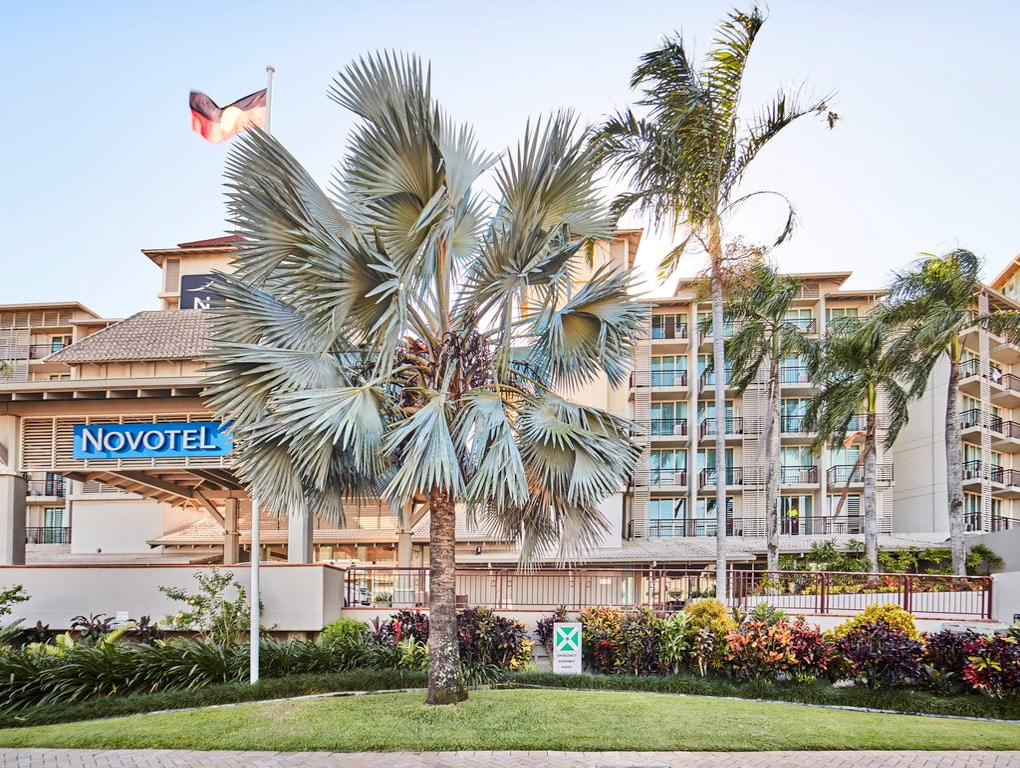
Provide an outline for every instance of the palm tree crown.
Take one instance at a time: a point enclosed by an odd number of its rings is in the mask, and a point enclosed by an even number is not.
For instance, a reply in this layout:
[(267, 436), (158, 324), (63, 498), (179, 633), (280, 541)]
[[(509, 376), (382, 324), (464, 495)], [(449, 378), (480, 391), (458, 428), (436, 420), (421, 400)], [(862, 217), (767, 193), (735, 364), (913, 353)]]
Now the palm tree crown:
[[(637, 456), (629, 421), (567, 401), (553, 390), (589, 382), (603, 372), (614, 385), (624, 381), (644, 307), (629, 296), (630, 274), (602, 267), (579, 287), (579, 253), (614, 232), (591, 179), (595, 168), (567, 113), (530, 126), (518, 148), (497, 158), (478, 150), (471, 128), (454, 123), (430, 98), (430, 79), (415, 58), (386, 56), (364, 58), (340, 73), (330, 95), (359, 118), (330, 198), (273, 136), (254, 134), (228, 160), (230, 211), (242, 242), (231, 275), (222, 276), (211, 351), (210, 402), (234, 425), (238, 471), (258, 498), (281, 513), (322, 515), (340, 521), (346, 499), (379, 495), (399, 507), (424, 498), (432, 513), (432, 624), (429, 701), (458, 699), (453, 571), (454, 505), (463, 502), (500, 535), (520, 541), (524, 559), (551, 547), (588, 545), (603, 525), (597, 504), (627, 483)], [(491, 169), (499, 199), (489, 200), (476, 189), (476, 182)]]

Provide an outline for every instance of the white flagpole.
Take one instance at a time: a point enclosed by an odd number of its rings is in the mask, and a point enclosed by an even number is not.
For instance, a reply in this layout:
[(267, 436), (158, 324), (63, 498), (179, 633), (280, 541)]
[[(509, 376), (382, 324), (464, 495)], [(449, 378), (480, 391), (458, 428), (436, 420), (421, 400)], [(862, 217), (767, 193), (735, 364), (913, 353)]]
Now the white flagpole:
[[(260, 564), (261, 554), (260, 531), (260, 507), (258, 499), (253, 497), (252, 502), (250, 586), (250, 683), (255, 684), (259, 679), (260, 582)], [(267, 65), (266, 116), (265, 130), (268, 134), (271, 129), (273, 82), (275, 68)]]

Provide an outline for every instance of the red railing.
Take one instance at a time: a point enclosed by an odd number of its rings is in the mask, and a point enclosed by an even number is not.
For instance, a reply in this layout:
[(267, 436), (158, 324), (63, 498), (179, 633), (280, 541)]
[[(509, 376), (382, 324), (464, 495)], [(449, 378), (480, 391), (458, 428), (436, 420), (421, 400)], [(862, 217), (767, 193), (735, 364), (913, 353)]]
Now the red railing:
[[(990, 577), (957, 577), (941, 575), (892, 574), (730, 570), (727, 607), (749, 611), (762, 601), (793, 615), (856, 615), (872, 604), (895, 603), (922, 619), (991, 619), (992, 607), (992, 581)], [(694, 569), (634, 569), (588, 568), (521, 571), (513, 568), (457, 568), (456, 589), (458, 607), (484, 605), (501, 611), (551, 611), (562, 605), (575, 612), (589, 607), (648, 608), (658, 611), (681, 610), (688, 601), (716, 595), (714, 572)], [(364, 567), (346, 570), (345, 606), (349, 609), (384, 608), (429, 608), (429, 576), (427, 568)]]

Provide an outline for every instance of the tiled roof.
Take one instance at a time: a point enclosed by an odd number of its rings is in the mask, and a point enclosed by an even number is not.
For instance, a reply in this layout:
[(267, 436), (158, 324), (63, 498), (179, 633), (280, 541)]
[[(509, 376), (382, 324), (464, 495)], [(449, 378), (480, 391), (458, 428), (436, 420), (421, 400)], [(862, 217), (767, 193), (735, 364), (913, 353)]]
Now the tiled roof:
[(205, 349), (205, 341), (209, 334), (207, 315), (200, 309), (144, 311), (131, 316), (79, 341), (48, 357), (48, 361), (72, 364), (145, 360), (185, 360), (198, 358)]
[(219, 247), (243, 241), (243, 237), (236, 235), (228, 235), (215, 238), (181, 243), (177, 243), (179, 248), (206, 248)]

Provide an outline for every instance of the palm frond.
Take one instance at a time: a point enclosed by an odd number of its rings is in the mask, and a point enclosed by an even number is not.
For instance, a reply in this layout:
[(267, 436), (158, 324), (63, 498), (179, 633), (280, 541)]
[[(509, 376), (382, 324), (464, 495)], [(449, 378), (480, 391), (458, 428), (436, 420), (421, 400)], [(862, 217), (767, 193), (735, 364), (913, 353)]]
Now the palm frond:
[(464, 488), (464, 479), (461, 471), (460, 456), (452, 438), (450, 430), (453, 407), (447, 395), (434, 392), (421, 408), (408, 417), (393, 424), (384, 439), (383, 446), (390, 455), (399, 457), (399, 462), (384, 494), (402, 505), (421, 493), (429, 493), (433, 488), (443, 489), (454, 497), (462, 496)]

